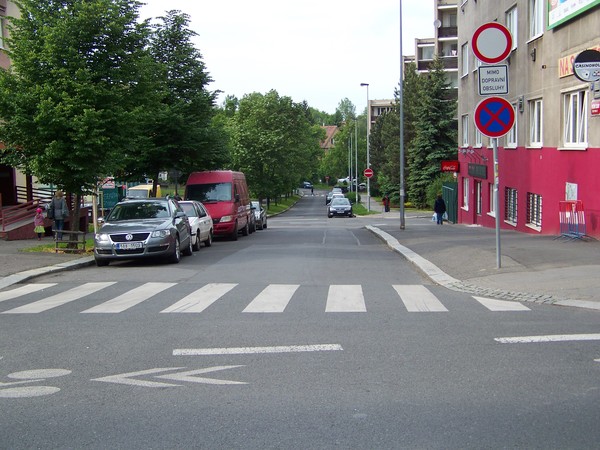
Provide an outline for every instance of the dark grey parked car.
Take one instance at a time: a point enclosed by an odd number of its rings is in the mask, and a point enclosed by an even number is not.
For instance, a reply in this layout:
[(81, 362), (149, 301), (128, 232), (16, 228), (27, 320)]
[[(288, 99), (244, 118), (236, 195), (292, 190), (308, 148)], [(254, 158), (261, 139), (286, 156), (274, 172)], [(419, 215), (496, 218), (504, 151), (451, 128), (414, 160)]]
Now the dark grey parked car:
[(258, 201), (251, 201), (251, 206), (253, 210), (256, 222), (256, 229), (262, 230), (267, 228), (267, 217), (266, 210), (262, 207)]
[(174, 263), (179, 263), (182, 254), (187, 255), (192, 255), (192, 239), (188, 217), (176, 201), (169, 199), (150, 199), (127, 200), (117, 204), (106, 218), (94, 239), (94, 255), (97, 266), (107, 266), (110, 261), (154, 257), (164, 257)]

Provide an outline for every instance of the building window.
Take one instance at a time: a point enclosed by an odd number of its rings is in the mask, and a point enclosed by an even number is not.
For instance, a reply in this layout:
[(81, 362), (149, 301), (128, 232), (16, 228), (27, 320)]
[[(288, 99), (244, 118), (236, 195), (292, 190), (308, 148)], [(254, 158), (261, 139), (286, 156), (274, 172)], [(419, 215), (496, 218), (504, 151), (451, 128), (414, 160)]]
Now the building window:
[(481, 187), (482, 183), (480, 181), (476, 181), (475, 184), (476, 207), (476, 214), (481, 215), (482, 211), (482, 191)]
[(529, 38), (532, 39), (539, 36), (543, 34), (544, 18), (544, 10), (545, 0), (529, 0)]
[(5, 47), (5, 39), (4, 41), (5, 33), (5, 20), (4, 18), (0, 18), (0, 48), (4, 49)]
[(462, 140), (462, 144), (463, 148), (468, 146), (469, 138), (468, 140), (469, 134), (469, 116), (467, 115), (462, 115), (461, 118)]
[(506, 187), (505, 190), (505, 213), (504, 220), (512, 224), (517, 224), (517, 190), (512, 188)]
[(517, 109), (517, 105), (513, 103), (512, 107), (515, 112), (514, 116), (515, 118), (513, 127), (510, 129), (506, 136), (506, 147), (511, 148), (516, 148), (517, 146), (517, 116), (518, 118)]
[(469, 178), (464, 177), (466, 178), (463, 178), (463, 190), (462, 207), (466, 210), (470, 209), (469, 208)]
[(483, 145), (483, 136), (480, 130), (476, 127), (475, 128), (475, 147), (480, 147), (480, 149)]
[(527, 224), (537, 228), (541, 228), (542, 222), (542, 196), (537, 194), (531, 193), (527, 193)]
[(578, 91), (567, 93), (563, 95), (564, 103), (564, 145), (567, 147), (577, 147), (579, 148), (587, 146), (587, 90)]
[(461, 46), (461, 74), (463, 77), (468, 75), (469, 69), (469, 56), (468, 43), (466, 43)]
[(529, 101), (529, 110), (530, 132), (530, 146), (535, 147), (541, 147), (542, 145), (543, 120), (542, 107), (542, 99), (537, 99), (535, 100)]
[(517, 48), (517, 28), (518, 30), (517, 21), (517, 6), (514, 6), (506, 12), (505, 16), (506, 26), (510, 33), (512, 37), (512, 45), (511, 49), (513, 50)]
[(490, 215), (495, 217), (496, 211), (496, 199), (494, 193), (494, 183), (490, 183), (489, 186), (489, 213)]

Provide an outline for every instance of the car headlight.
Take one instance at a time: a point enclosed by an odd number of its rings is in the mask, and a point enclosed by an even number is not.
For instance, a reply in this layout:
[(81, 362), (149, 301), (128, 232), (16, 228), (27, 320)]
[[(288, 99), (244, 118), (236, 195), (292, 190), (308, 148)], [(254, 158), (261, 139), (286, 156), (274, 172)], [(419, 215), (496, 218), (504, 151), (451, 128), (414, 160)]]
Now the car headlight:
[(229, 215), (227, 216), (222, 216), (220, 220), (221, 223), (226, 222), (231, 222), (233, 219), (233, 217)]
[(108, 234), (104, 233), (97, 233), (95, 236), (95, 240), (99, 242), (108, 242), (110, 241), (109, 236)]
[(169, 236), (170, 235), (170, 231), (168, 230), (156, 230), (154, 231), (153, 231), (151, 236), (155, 238), (164, 238)]

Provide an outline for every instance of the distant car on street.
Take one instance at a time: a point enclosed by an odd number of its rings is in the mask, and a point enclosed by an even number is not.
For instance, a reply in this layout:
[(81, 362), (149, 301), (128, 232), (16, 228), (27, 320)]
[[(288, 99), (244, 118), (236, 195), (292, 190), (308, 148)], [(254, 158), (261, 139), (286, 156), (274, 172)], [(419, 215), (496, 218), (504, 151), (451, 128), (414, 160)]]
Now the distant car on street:
[(311, 182), (305, 181), (302, 183), (302, 187), (306, 189), (310, 189), (314, 187), (313, 186)]
[(328, 207), (328, 217), (331, 218), (335, 216), (340, 216), (353, 217), (353, 213), (352, 206), (348, 198), (342, 197), (332, 199)]
[(256, 223), (256, 229), (262, 230), (267, 228), (267, 217), (266, 210), (262, 207), (258, 201), (251, 201), (251, 206), (254, 212), (255, 219)]

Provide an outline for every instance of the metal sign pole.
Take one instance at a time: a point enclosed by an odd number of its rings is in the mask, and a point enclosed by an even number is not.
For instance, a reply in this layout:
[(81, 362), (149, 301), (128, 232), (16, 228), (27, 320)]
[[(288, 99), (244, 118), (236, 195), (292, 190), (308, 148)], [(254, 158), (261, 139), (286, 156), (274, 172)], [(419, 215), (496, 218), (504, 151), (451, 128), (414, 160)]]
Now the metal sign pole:
[(493, 148), (494, 170), (494, 200), (495, 206), (496, 250), (496, 255), (497, 269), (501, 268), (501, 251), (500, 228), (500, 216), (499, 193), (499, 178), (498, 155), (498, 138), (492, 138)]

